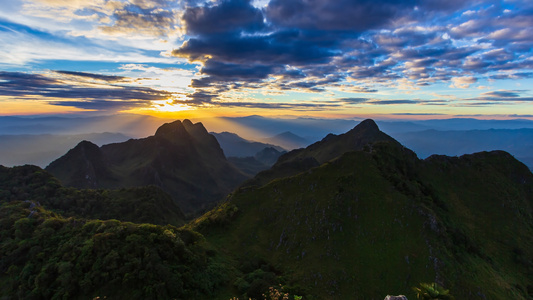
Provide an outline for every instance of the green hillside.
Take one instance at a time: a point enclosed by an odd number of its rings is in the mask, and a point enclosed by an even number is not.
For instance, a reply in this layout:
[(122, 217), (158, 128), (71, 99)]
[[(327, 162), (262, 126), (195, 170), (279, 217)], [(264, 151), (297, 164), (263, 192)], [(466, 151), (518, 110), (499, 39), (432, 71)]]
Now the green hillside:
[[(435, 157), (422, 161), (411, 151), (394, 142), (379, 142), (363, 146), (364, 150), (349, 152), (320, 166), (295, 175), (278, 178), (263, 186), (246, 186), (234, 192), (224, 204), (190, 224), (240, 266), (245, 279), (247, 275), (246, 261), (271, 266), (293, 293), (305, 295), (305, 299), (383, 299), (386, 294), (407, 294), (411, 300), (416, 297), (410, 288), (421, 282), (436, 282), (450, 289), (457, 299), (531, 299), (533, 295), (533, 174), (521, 163), (505, 152), (480, 153), (459, 158)], [(236, 280), (234, 292), (243, 297), (252, 283)]]

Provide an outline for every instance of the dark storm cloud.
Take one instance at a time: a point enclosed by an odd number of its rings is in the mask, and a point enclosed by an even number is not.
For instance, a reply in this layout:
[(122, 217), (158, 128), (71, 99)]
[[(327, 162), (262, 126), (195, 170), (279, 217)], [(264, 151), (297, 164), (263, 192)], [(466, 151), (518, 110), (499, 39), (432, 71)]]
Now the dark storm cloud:
[(210, 35), (223, 33), (242, 32), (255, 32), (264, 28), (263, 15), (260, 10), (252, 6), (249, 0), (234, 0), (232, 1), (222, 1), (219, 5), (213, 6), (190, 7), (186, 9), (182, 17), (186, 24), (186, 30), (189, 35)]
[(200, 38), (191, 38), (179, 48), (173, 51), (174, 55), (187, 58), (192, 61), (206, 61), (211, 60), (221, 62), (242, 63), (240, 64), (255, 63), (260, 63), (276, 65), (290, 64), (299, 65), (328, 62), (334, 54), (330, 48), (332, 41), (328, 41), (316, 42), (306, 38), (306, 35), (293, 30), (257, 36), (243, 36), (230, 32), (225, 34), (213, 35), (207, 35)]
[(252, 65), (246, 66), (239, 64), (226, 63), (215, 61), (207, 61), (201, 71), (202, 74), (209, 75), (215, 77), (229, 78), (235, 80), (262, 79), (266, 78), (269, 74), (273, 73), (273, 67), (268, 65)]
[(192, 85), (202, 95), (208, 94), (211, 101), (221, 92), (234, 88), (262, 88), (324, 92), (329, 87), (345, 86), (347, 79), (353, 79), (356, 85), (380, 84), (394, 86), (397, 79), (405, 78), (414, 85), (423, 86), (444, 82), (456, 87), (461, 77), (480, 78), (516, 78), (528, 75), (524, 70), (532, 67), (533, 61), (527, 59), (533, 45), (533, 10), (530, 5), (521, 10), (524, 0), (496, 4), (491, 0), (464, 1), (460, 0), (356, 0), (273, 0), (263, 9), (255, 8), (249, 0), (218, 0), (198, 5), (191, 2), (181, 17), (189, 38), (172, 55), (203, 63), (200, 72), (206, 77), (193, 80)]
[[(98, 87), (84, 86), (82, 81), (75, 85), (68, 84), (59, 79), (43, 75), (17, 72), (0, 72), (0, 96), (9, 96), (21, 99), (49, 100), (53, 105), (73, 106), (81, 108), (91, 106), (100, 109), (122, 107), (134, 107), (150, 105), (150, 101), (167, 99), (172, 95), (169, 92), (156, 90), (148, 88), (114, 85), (109, 84), (104, 87)], [(74, 72), (74, 74), (62, 71), (56, 73), (67, 75), (71, 75), (102, 79), (106, 80), (117, 79), (112, 76), (107, 77), (103, 75), (84, 73)], [(74, 101), (71, 99), (80, 99), (80, 101)]]
[(309, 1), (299, 0), (271, 0), (266, 9), (266, 15), (272, 23), (286, 27), (293, 27), (305, 29), (335, 31), (356, 31), (361, 32), (387, 24), (397, 16), (403, 14), (408, 10), (413, 8), (417, 2), (413, 0), (400, 1), (394, 0), (362, 0), (358, 1), (348, 0), (339, 0), (335, 1), (327, 0), (313, 0)]

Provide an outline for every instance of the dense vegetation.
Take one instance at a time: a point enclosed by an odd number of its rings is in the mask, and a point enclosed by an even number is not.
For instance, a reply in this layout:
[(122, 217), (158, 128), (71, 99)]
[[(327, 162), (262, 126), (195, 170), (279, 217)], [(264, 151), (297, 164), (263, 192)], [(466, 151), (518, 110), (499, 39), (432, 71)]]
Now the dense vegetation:
[(3, 299), (89, 299), (97, 296), (115, 299), (206, 299), (221, 285), (225, 284), (227, 271), (223, 266), (214, 261), (215, 252), (207, 249), (202, 236), (195, 232), (170, 226), (160, 226), (148, 224), (136, 224), (114, 220), (85, 220), (74, 218), (65, 218), (50, 211), (30, 200), (2, 203), (0, 207), (0, 295), (11, 296)]
[(60, 185), (59, 181), (47, 172), (35, 166), (26, 165), (12, 168), (0, 167), (0, 202), (7, 202), (15, 200), (29, 200), (44, 206), (66, 216), (94, 219), (113, 219), (141, 223), (183, 225), (184, 217), (179, 208), (169, 196), (157, 187), (153, 186), (114, 190), (104, 190), (67, 188)]

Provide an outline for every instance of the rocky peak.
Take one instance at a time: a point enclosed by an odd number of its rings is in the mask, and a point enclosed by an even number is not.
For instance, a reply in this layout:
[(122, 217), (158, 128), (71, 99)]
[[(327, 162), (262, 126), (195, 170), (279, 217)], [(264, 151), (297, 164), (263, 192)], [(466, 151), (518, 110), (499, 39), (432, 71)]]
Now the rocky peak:
[(366, 119), (361, 122), (348, 132), (348, 134), (352, 133), (365, 133), (367, 134), (376, 133), (376, 134), (380, 132), (380, 130), (378, 126), (373, 119)]
[(92, 161), (96, 159), (98, 160), (101, 159), (101, 152), (100, 147), (93, 143), (89, 141), (84, 140), (80, 142), (74, 147), (74, 148), (67, 152), (66, 157), (68, 157), (72, 155), (77, 155), (84, 159), (85, 160)]
[(181, 121), (177, 120), (175, 121), (170, 123), (166, 123), (159, 127), (156, 132), (154, 136), (159, 137), (165, 138), (170, 140), (174, 140), (177, 138), (183, 137), (188, 135), (188, 133), (185, 128), (184, 123), (183, 125)]
[(200, 122), (193, 124), (190, 120), (186, 119), (182, 121), (182, 123), (186, 131), (193, 137), (197, 139), (201, 139), (207, 137), (205, 136), (210, 136), (209, 133), (201, 122)]

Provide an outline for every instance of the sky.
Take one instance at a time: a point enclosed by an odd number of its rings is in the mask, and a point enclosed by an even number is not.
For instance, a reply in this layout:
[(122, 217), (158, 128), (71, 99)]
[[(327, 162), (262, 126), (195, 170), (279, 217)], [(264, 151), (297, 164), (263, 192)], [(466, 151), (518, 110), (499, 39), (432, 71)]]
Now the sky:
[(331, 118), (429, 119), (433, 118), (470, 117), (492, 119), (533, 118), (533, 0), (263, 0), (12, 0), (2, 0), (0, 11), (0, 115), (103, 115), (131, 113), (180, 118), (257, 115), (272, 116), (301, 116)]

